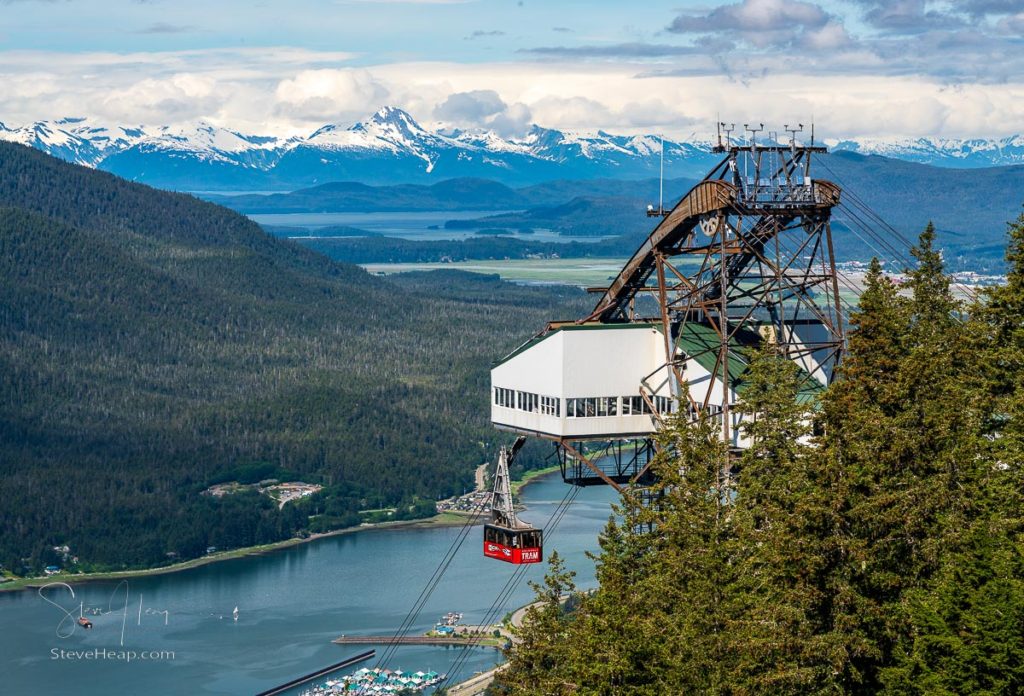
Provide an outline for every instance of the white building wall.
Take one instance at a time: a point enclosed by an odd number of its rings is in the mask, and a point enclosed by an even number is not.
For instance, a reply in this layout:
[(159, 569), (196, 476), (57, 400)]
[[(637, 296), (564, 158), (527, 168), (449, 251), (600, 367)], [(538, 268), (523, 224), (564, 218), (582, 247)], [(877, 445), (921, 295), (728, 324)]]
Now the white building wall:
[[(632, 328), (588, 329), (567, 329), (555, 332), (492, 370), (491, 419), (497, 426), (555, 437), (626, 437), (650, 434), (656, 430), (650, 414), (624, 414), (622, 397), (637, 396), (644, 380), (650, 396), (670, 398), (674, 403), (676, 396), (670, 392), (669, 370), (664, 366), (664, 341), (660, 330), (647, 326)], [(711, 383), (710, 405), (720, 409), (722, 405), (721, 383), (695, 361), (688, 361), (684, 370), (693, 402), (703, 403)], [(555, 397), (558, 401), (558, 415), (542, 413), (541, 408), (528, 412), (516, 407), (501, 406), (495, 403), (494, 387), (535, 394), (539, 397)], [(616, 416), (568, 417), (567, 400), (591, 397), (616, 397)], [(731, 392), (731, 403), (735, 403), (735, 394)]]
[[(639, 395), (641, 380), (650, 375), (648, 382), (657, 395), (670, 396), (664, 363), (664, 343), (660, 332), (648, 326), (625, 328), (595, 329), (566, 329), (555, 332), (492, 370), (491, 413), (495, 425), (560, 437), (620, 436), (650, 434), (654, 429), (650, 415), (624, 415), (620, 397)], [(494, 398), (494, 387), (558, 398), (559, 416), (497, 405)], [(567, 398), (613, 397), (617, 399), (615, 416), (572, 417), (567, 416)]]
[[(624, 415), (622, 397), (639, 396), (642, 380), (655, 397), (677, 398), (670, 391), (669, 371), (665, 366), (664, 343), (660, 327), (638, 326), (629, 328), (581, 329), (569, 328), (556, 331), (493, 369), (491, 373), (491, 418), (494, 425), (519, 431), (555, 437), (607, 438), (644, 436), (655, 432), (654, 420), (649, 414)], [(722, 383), (695, 360), (687, 360), (682, 375), (687, 382), (691, 400), (698, 405), (706, 401), (714, 413), (723, 411)], [(542, 413), (540, 405), (531, 412), (495, 404), (494, 387), (521, 392), (557, 399), (558, 415)], [(616, 416), (568, 417), (567, 400), (591, 397), (616, 397)], [(728, 400), (730, 411), (730, 445), (742, 448), (749, 443), (740, 436), (741, 419), (733, 408), (738, 400), (735, 390), (730, 389)], [(797, 339), (809, 342), (827, 341), (827, 332), (819, 325), (797, 325)], [(800, 362), (802, 367), (819, 379), (823, 374), (818, 361), (824, 359), (828, 351), (819, 351)]]
[[(834, 340), (829, 331), (823, 324), (815, 322), (791, 324), (786, 327), (788, 340), (801, 350), (806, 346), (814, 346)], [(832, 380), (832, 365), (829, 359), (833, 357), (833, 349), (821, 348), (807, 354), (796, 357), (795, 360), (805, 372), (826, 385), (830, 384)]]

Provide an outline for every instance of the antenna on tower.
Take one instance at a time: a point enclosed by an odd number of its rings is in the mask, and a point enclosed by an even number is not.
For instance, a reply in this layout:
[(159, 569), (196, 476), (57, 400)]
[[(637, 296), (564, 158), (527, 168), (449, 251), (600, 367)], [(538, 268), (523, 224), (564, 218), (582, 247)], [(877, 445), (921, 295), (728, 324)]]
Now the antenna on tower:
[(720, 126), (724, 131), (726, 135), (726, 145), (731, 148), (731, 134), (735, 129), (735, 123), (729, 124), (729, 127), (726, 127), (726, 125), (723, 121)]
[(804, 173), (805, 181), (809, 181), (811, 162), (811, 156), (815, 143), (815, 133), (814, 118), (812, 113), (810, 128), (810, 148), (807, 152), (804, 163)]
[(803, 124), (798, 124), (798, 128), (790, 128), (787, 123), (784, 126), (784, 130), (790, 134), (790, 146), (791, 152), (795, 153), (796, 145), (796, 134), (803, 131)]
[(750, 124), (744, 124), (744, 130), (749, 132), (750, 134), (749, 142), (752, 147), (756, 146), (756, 134), (764, 130), (764, 124), (759, 122), (759, 128), (753, 128), (748, 125)]
[(663, 200), (664, 178), (664, 135), (662, 132), (660, 143), (660, 172), (659, 195), (659, 213), (664, 214)]

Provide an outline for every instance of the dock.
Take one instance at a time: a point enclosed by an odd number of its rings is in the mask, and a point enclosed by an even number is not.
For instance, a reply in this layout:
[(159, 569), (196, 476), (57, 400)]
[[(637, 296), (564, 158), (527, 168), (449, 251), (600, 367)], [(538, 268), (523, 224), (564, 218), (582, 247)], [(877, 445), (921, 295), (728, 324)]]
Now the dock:
[(397, 637), (393, 635), (387, 636), (340, 636), (331, 642), (342, 645), (361, 644), (386, 645), (464, 645), (473, 641), (475, 645), (497, 647), (505, 642), (504, 638), (496, 638), (491, 635), (478, 635), (461, 633), (457, 636), (411, 636)]
[(369, 650), (336, 663), (273, 688), (259, 693), (257, 696), (275, 696), (300, 685), (342, 669), (372, 658), (376, 655), (374, 650)]

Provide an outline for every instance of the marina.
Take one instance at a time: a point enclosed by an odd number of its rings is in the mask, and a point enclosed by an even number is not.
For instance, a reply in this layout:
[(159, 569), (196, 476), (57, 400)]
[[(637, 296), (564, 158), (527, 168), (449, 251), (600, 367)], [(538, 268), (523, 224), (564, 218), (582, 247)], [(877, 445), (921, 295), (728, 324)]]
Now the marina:
[(444, 681), (446, 676), (433, 671), (408, 673), (401, 670), (392, 670), (377, 668), (363, 668), (351, 675), (347, 675), (339, 679), (331, 679), (304, 692), (301, 696), (332, 696), (336, 695), (355, 696), (370, 696), (423, 691)]

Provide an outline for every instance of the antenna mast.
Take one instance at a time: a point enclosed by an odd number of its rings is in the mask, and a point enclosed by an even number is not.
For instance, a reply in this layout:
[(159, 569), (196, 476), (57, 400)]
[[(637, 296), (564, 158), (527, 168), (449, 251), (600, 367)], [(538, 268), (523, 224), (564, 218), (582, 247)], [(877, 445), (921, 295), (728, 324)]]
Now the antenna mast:
[(664, 178), (664, 133), (661, 134), (660, 161), (660, 175), (659, 198), (659, 213), (664, 214), (663, 200)]

